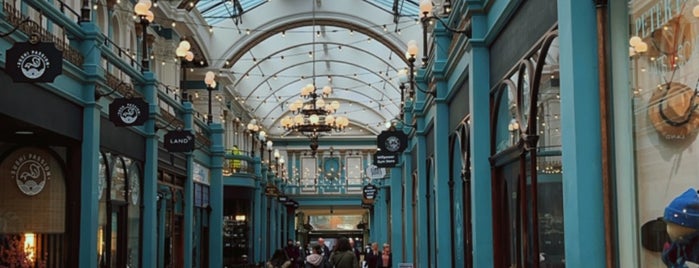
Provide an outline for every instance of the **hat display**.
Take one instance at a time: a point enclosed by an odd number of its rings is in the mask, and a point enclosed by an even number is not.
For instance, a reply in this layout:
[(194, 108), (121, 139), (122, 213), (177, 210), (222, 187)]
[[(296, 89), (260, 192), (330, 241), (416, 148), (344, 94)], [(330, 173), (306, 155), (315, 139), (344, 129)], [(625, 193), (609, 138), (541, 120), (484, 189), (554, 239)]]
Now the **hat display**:
[(678, 225), (695, 229), (699, 229), (699, 195), (694, 188), (690, 188), (679, 196), (674, 199), (665, 209), (664, 216), (665, 221), (677, 224)]
[(683, 139), (694, 134), (699, 126), (699, 113), (696, 108), (699, 102), (696, 97), (697, 92), (693, 89), (681, 83), (674, 82), (670, 82), (660, 86), (654, 90), (650, 99), (648, 112), (651, 123), (664, 139), (671, 140)]

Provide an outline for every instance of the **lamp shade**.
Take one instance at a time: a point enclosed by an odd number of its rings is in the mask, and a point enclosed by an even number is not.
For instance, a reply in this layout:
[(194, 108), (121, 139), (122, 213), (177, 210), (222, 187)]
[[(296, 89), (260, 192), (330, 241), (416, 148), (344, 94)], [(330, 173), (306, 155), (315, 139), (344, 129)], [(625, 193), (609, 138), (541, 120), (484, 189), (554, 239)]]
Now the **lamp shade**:
[(422, 17), (428, 16), (432, 11), (433, 7), (432, 2), (429, 0), (421, 0), (419, 6), (420, 12), (419, 16)]
[(304, 123), (304, 117), (301, 115), (296, 115), (294, 118), (294, 123), (298, 125), (300, 125)]
[(331, 94), (332, 94), (332, 88), (328, 85), (327, 85), (323, 87), (323, 94), (327, 96)]
[(135, 11), (136, 15), (143, 16), (147, 15), (147, 14), (149, 7), (144, 3), (142, 2), (138, 2), (134, 7), (134, 13)]
[(137, 2), (145, 4), (148, 10), (149, 9), (152, 7), (152, 2), (149, 0), (140, 0)]
[(399, 83), (403, 84), (408, 82), (408, 70), (406, 69), (402, 69), (398, 71), (397, 76)]
[(338, 110), (340, 108), (340, 104), (337, 100), (333, 100), (335, 101), (332, 101), (330, 105), (331, 105), (331, 106), (334, 110)]
[(154, 19), (154, 13), (152, 11), (148, 10), (145, 15), (146, 19), (149, 23), (153, 21)]
[(255, 124), (257, 124), (255, 119), (253, 119), (248, 123), (247, 128), (248, 130), (253, 131), (257, 131), (256, 129), (257, 125)]
[(268, 140), (266, 144), (269, 150), (270, 148), (271, 150), (272, 145), (273, 147), (273, 142), (272, 140)]
[(181, 48), (185, 51), (187, 51), (191, 49), (191, 45), (187, 40), (183, 40), (179, 43), (178, 48), (178, 49)]
[(179, 57), (184, 57), (186, 56), (188, 51), (185, 49), (181, 47), (178, 47), (175, 52), (176, 56)]
[(407, 45), (407, 53), (408, 55), (413, 57), (418, 54), (419, 50), (419, 48), (416, 40), (410, 40)]
[(184, 57), (186, 58), (184, 59), (190, 62), (194, 59), (194, 56), (193, 52), (189, 51), (187, 51)]
[(318, 115), (314, 115), (316, 114), (309, 116), (309, 120), (311, 124), (317, 124), (319, 122), (319, 118)]
[(274, 149), (274, 156), (275, 158), (279, 158), (280, 157), (280, 153), (278, 149)]

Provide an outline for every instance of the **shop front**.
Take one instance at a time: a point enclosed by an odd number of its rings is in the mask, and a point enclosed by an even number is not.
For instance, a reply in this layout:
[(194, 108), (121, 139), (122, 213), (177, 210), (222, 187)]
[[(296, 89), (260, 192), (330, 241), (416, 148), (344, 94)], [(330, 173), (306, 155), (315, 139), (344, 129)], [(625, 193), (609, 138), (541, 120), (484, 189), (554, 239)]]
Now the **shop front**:
[[(621, 160), (617, 164), (627, 175), (619, 177), (619, 185), (630, 190), (627, 192), (618, 192), (620, 210), (634, 209), (636, 215), (620, 212), (620, 223), (631, 227), (636, 234), (629, 234), (620, 229), (620, 238), (634, 235), (634, 241), (620, 240), (621, 262), (640, 267), (665, 267), (663, 260), (663, 250), (674, 246), (665, 230), (667, 225), (676, 222), (664, 214), (671, 201), (687, 191), (692, 191), (696, 196), (699, 153), (699, 144), (697, 140), (699, 117), (697, 94), (699, 89), (699, 43), (697, 38), (699, 31), (699, 8), (696, 1), (680, 0), (661, 0), (641, 1), (629, 1), (628, 6), (616, 9), (617, 13), (627, 12), (626, 20), (617, 23), (624, 23), (627, 34), (617, 35), (627, 37), (616, 39), (619, 54), (629, 53), (614, 59), (624, 59), (628, 64), (626, 70), (617, 70), (616, 77), (628, 78), (628, 87), (616, 89), (625, 93), (626, 98), (620, 99), (625, 108), (616, 118), (627, 118), (633, 133), (625, 134), (632, 143), (616, 140), (622, 145), (628, 145), (632, 156), (629, 161)], [(699, 261), (696, 257), (689, 255), (683, 259), (695, 262)], [(695, 231), (699, 227), (695, 224), (682, 226)], [(624, 216), (629, 216), (630, 220), (625, 220)], [(677, 258), (669, 257), (674, 262)]]

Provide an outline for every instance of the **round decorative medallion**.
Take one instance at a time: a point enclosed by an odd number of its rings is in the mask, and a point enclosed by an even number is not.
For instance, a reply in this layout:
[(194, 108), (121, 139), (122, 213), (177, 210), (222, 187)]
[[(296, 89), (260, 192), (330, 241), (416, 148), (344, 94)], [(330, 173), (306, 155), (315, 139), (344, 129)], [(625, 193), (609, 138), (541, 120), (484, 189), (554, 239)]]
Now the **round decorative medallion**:
[(51, 179), (51, 170), (48, 161), (41, 155), (31, 151), (15, 155), (10, 172), (11, 177), (16, 181), (17, 185), (21, 192), (27, 195), (32, 196), (36, 195), (42, 191), (46, 185), (47, 181)]
[(387, 150), (391, 152), (395, 152), (399, 150), (401, 146), (401, 142), (399, 138), (395, 136), (390, 136), (386, 139), (385, 144), (385, 146)]

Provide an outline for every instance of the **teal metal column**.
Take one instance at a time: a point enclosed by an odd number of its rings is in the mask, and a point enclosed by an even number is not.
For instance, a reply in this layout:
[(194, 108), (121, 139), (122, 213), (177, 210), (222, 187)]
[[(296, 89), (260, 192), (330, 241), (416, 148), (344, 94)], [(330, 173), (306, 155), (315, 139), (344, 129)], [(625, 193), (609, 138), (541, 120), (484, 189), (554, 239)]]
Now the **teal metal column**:
[(605, 251), (603, 214), (602, 173), (601, 168), (600, 109), (598, 85), (599, 79), (597, 72), (598, 68), (596, 28), (596, 17), (594, 1), (558, 1), (559, 30), (561, 98), (561, 108), (562, 163), (565, 170), (563, 184), (563, 195), (566, 266), (570, 268), (583, 267), (605, 267)]
[(170, 200), (167, 196), (163, 196), (157, 203), (158, 207), (158, 222), (157, 227), (158, 231), (157, 240), (158, 245), (157, 250), (158, 248), (157, 255), (157, 267), (164, 268), (165, 256), (165, 248), (165, 227), (167, 204)]
[(469, 81), (471, 90), (469, 96), (472, 128), (470, 137), (471, 155), (480, 156), (471, 158), (472, 170), (471, 205), (472, 215), (473, 267), (493, 267), (494, 260), (493, 239), (493, 226), (491, 176), (489, 158), (484, 156), (490, 156), (490, 112), (489, 101), (490, 54), (485, 39), (488, 27), (487, 17), (483, 14), (475, 14), (472, 18), (472, 35), (471, 44), (473, 61), (469, 69)]
[(149, 104), (149, 118), (145, 123), (144, 128), (146, 143), (146, 154), (144, 170), (143, 205), (143, 222), (142, 267), (157, 267), (157, 229), (157, 193), (158, 187), (157, 183), (158, 140), (158, 136), (155, 130), (155, 122), (160, 109), (158, 104), (157, 93), (155, 86), (156, 81), (152, 72), (143, 72), (144, 79), (142, 89), (145, 97), (145, 101)]
[[(404, 232), (402, 244), (404, 253), (403, 262), (411, 263), (415, 263), (414, 249), (415, 247), (414, 238), (417, 234), (414, 233), (415, 228), (414, 223), (413, 203), (412, 201), (414, 192), (412, 170), (413, 172), (412, 158), (412, 154), (415, 147), (415, 136), (410, 134), (409, 138), (408, 147), (404, 152), (402, 156), (402, 170), (403, 182), (405, 186), (404, 191), (405, 199), (403, 203), (404, 213), (403, 211)], [(406, 101), (404, 111), (404, 122), (412, 122), (412, 102)], [(403, 127), (404, 132), (410, 133), (414, 130), (412, 127), (408, 126)]]
[(404, 165), (400, 164), (391, 170), (389, 185), (390, 197), (390, 218), (387, 222), (391, 227), (391, 232), (389, 237), (389, 242), (392, 247), (392, 257), (395, 262), (403, 259), (403, 252), (400, 250), (405, 239), (403, 235), (404, 222), (402, 220), (402, 196), (403, 192), (402, 187), (402, 175), (401, 171)]
[(255, 183), (257, 187), (254, 189), (252, 219), (249, 219), (249, 225), (252, 229), (252, 238), (250, 239), (251, 243), (250, 245), (253, 249), (252, 260), (256, 263), (262, 260), (263, 243), (262, 234), (263, 232), (261, 227), (262, 217), (262, 207), (264, 196), (263, 189), (264, 185), (260, 180), (260, 163), (254, 159), (251, 164), (254, 164), (256, 182)]
[[(435, 189), (434, 198), (435, 202), (434, 206), (435, 210), (435, 226), (433, 226), (437, 238), (449, 237), (451, 239), (436, 239), (436, 267), (452, 267), (452, 256), (451, 243), (452, 239), (451, 224), (452, 219), (450, 210), (451, 206), (449, 180), (450, 175), (449, 164), (450, 160), (449, 149), (449, 109), (446, 98), (436, 98), (435, 108), (434, 129), (435, 161), (434, 160), (435, 172), (435, 176), (433, 181)], [(441, 81), (437, 83), (439, 95), (445, 96), (446, 86), (445, 82)]]
[[(417, 171), (417, 179), (418, 183), (416, 183), (417, 199), (416, 203), (417, 209), (417, 215), (415, 215), (417, 227), (417, 235), (420, 241), (425, 241), (430, 239), (429, 232), (427, 225), (427, 220), (430, 215), (427, 214), (427, 200), (428, 190), (423, 182), (427, 179), (427, 170), (426, 161), (427, 157), (426, 136), (425, 129), (426, 127), (424, 118), (418, 115), (417, 122), (416, 138), (417, 142), (415, 148), (417, 155), (416, 167)], [(428, 264), (428, 255), (430, 251), (430, 247), (434, 247), (435, 245), (428, 246), (429, 243), (422, 243), (415, 244), (417, 255), (415, 267), (429, 267), (434, 265)], [(424, 105), (424, 93), (418, 92), (416, 102), (416, 113), (423, 113)], [(419, 69), (417, 78), (420, 82), (425, 74), (425, 69)], [(425, 83), (420, 83), (420, 88), (425, 88)]]
[(269, 200), (265, 193), (266, 183), (266, 166), (262, 165), (262, 161), (261, 157), (256, 159), (260, 164), (260, 172), (261, 188), (262, 192), (261, 197), (261, 219), (260, 223), (259, 228), (261, 228), (261, 246), (260, 250), (263, 252), (260, 261), (265, 261), (269, 259), (271, 255), (270, 252), (270, 238), (268, 220), (269, 222)]
[(220, 123), (210, 124), (211, 138), (210, 183), (210, 204), (212, 208), (210, 218), (209, 235), (209, 267), (223, 267), (222, 257), (223, 253), (223, 173), (222, 173), (225, 149), (223, 140), (224, 136), (224, 129)]
[(449, 148), (449, 105), (446, 96), (449, 91), (446, 79), (446, 63), (449, 57), (447, 50), (451, 41), (446, 30), (442, 24), (438, 23), (434, 26), (433, 51), (433, 56), (434, 64), (432, 67), (432, 73), (437, 83), (435, 88), (436, 92), (434, 108), (434, 169), (435, 174), (433, 182), (433, 186), (435, 190), (434, 195), (435, 223), (434, 230), (436, 238), (448, 237), (451, 239), (435, 239), (436, 256), (435, 261), (435, 267), (453, 267), (452, 260), (452, 249), (451, 249), (453, 237), (451, 228), (453, 219), (451, 213), (450, 187), (449, 182), (450, 174), (449, 165), (450, 161)]
[(271, 243), (270, 245), (270, 249), (272, 253), (277, 249), (279, 248), (279, 228), (277, 227), (278, 219), (277, 217), (278, 213), (278, 202), (276, 201), (276, 197), (271, 197), (270, 200), (271, 209), (270, 218), (270, 227), (269, 234), (271, 235), (270, 239)]
[(388, 220), (386, 208), (386, 196), (387, 188), (383, 183), (378, 188), (378, 194), (375, 200), (374, 207), (375, 222), (374, 231), (372, 236), (372, 240), (378, 243), (380, 247), (387, 240), (386, 227)]
[(98, 241), (98, 222), (99, 214), (98, 182), (95, 178), (99, 177), (100, 120), (100, 107), (95, 99), (96, 80), (100, 73), (100, 51), (93, 48), (102, 43), (98, 38), (100, 31), (93, 22), (82, 22), (81, 27), (85, 33), (85, 38), (80, 44), (80, 51), (84, 52), (84, 60), (83, 69), (87, 75), (82, 98), (84, 100), (82, 141), (81, 148), (81, 165), (80, 192), (81, 196), (80, 211), (80, 226), (79, 263), (80, 267), (97, 267), (98, 263), (97, 257), (98, 253), (95, 246)]
[[(193, 262), (192, 258), (193, 254), (193, 239), (194, 221), (193, 212), (194, 208), (193, 195), (194, 190), (193, 177), (194, 162), (193, 159), (193, 153), (186, 153), (186, 176), (184, 188), (184, 252), (183, 260), (184, 260), (183, 267), (193, 267)], [(184, 112), (183, 117), (184, 123), (184, 131), (193, 131), (193, 107), (191, 102), (183, 102)]]

